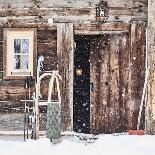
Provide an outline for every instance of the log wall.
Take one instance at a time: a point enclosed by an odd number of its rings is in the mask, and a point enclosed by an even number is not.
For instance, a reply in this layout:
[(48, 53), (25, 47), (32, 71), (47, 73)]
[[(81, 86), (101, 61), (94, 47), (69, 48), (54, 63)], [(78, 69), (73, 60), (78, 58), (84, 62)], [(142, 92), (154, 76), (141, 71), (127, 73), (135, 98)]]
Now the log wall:
[[(141, 97), (143, 78), (144, 70), (143, 72), (144, 62), (144, 46), (140, 47), (137, 45), (144, 45), (144, 29), (145, 25), (137, 24), (131, 21), (140, 21), (140, 23), (146, 22), (147, 18), (147, 0), (107, 0), (108, 4), (108, 17), (105, 23), (104, 23), (99, 26), (96, 21), (96, 11), (95, 7), (99, 2), (99, 0), (48, 0), (44, 1), (40, 0), (0, 0), (1, 5), (0, 6), (0, 102), (1, 112), (23, 112), (24, 103), (19, 101), (25, 99), (25, 80), (3, 80), (3, 28), (37, 28), (37, 56), (43, 55), (45, 57), (44, 66), (44, 71), (49, 71), (54, 69), (58, 69), (58, 65), (59, 63), (57, 55), (57, 23), (73, 23), (74, 34), (88, 35), (106, 33), (106, 39), (108, 39), (107, 45), (105, 50), (107, 53), (105, 56), (101, 54), (103, 64), (95, 64), (100, 66), (101, 70), (99, 78), (104, 79), (104, 81), (112, 81), (109, 82), (100, 83), (107, 86), (98, 89), (99, 93), (103, 98), (97, 102), (94, 109), (92, 109), (92, 124), (92, 128), (98, 132), (110, 132), (119, 131), (120, 128), (124, 130), (128, 128), (135, 128), (135, 120), (129, 108), (134, 100), (135, 106), (139, 106), (139, 101)], [(42, 84), (41, 90), (45, 100), (47, 97), (47, 90), (48, 78)], [(53, 17), (54, 23), (52, 27), (48, 25), (48, 18)], [(136, 80), (140, 78), (141, 79), (138, 84), (135, 85), (132, 79)], [(94, 110), (99, 108), (102, 113), (98, 115)], [(64, 129), (68, 129), (70, 122), (64, 124)], [(34, 80), (31, 89), (31, 95), (34, 91)], [(136, 56), (138, 60), (136, 62), (131, 58)], [(114, 111), (113, 115), (109, 115), (112, 109)], [(70, 105), (66, 105), (66, 107), (67, 111)], [(135, 41), (139, 44), (134, 45)], [(119, 115), (117, 120), (114, 118)], [(125, 96), (120, 95), (125, 93)], [(115, 125), (111, 122), (116, 122)], [(110, 127), (112, 130), (108, 131)], [(120, 33), (125, 32), (123, 35)], [(120, 123), (119, 127), (116, 126)], [(107, 105), (104, 105), (106, 101)]]

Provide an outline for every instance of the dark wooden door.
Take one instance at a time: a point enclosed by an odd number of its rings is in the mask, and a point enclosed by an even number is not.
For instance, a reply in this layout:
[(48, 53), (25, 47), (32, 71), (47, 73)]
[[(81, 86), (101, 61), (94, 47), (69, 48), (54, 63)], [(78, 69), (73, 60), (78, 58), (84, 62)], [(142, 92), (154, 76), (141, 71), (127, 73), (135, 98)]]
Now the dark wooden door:
[[(145, 45), (145, 23), (141, 22), (134, 22), (131, 26), (131, 33), (110, 34), (93, 36), (79, 36), (75, 38), (76, 46), (76, 50), (73, 50), (73, 23), (59, 23), (57, 26), (57, 41), (59, 69), (62, 79), (62, 102), (61, 106), (62, 112), (62, 126), (63, 130), (72, 129), (72, 122), (73, 124), (74, 131), (88, 133), (103, 133), (122, 132), (128, 129), (135, 129), (137, 122), (137, 115), (141, 98), (144, 76)], [(76, 71), (79, 67), (78, 76)], [(74, 95), (74, 104), (73, 101), (73, 93)], [(73, 102), (74, 108), (71, 106)], [(74, 74), (73, 71), (73, 65), (74, 67)], [(71, 114), (73, 109), (73, 115)], [(73, 61), (73, 56), (74, 58), (74, 64)]]
[(77, 36), (79, 37), (75, 38), (76, 48), (74, 54), (74, 90), (73, 115), (73, 125), (74, 131), (84, 133), (89, 133), (90, 131), (90, 42), (89, 38), (88, 38), (84, 36)]
[(91, 66), (91, 76), (90, 80), (93, 85), (93, 91), (91, 91), (91, 117), (90, 115), (91, 123), (91, 133), (107, 133), (122, 132), (126, 132), (127, 128), (128, 110), (128, 91), (129, 87), (128, 83), (129, 75), (129, 71), (128, 66), (129, 68), (129, 42), (128, 35), (124, 34), (120, 34), (118, 35), (107, 35), (97, 36), (91, 39), (91, 54), (90, 58)]

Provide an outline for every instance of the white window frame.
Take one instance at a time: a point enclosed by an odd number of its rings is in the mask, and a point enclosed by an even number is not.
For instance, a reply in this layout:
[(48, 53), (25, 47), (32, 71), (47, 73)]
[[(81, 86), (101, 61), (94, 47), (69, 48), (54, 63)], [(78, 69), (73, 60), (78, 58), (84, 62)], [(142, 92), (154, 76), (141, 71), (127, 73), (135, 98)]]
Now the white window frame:
[[(36, 36), (36, 29), (18, 28), (7, 28), (5, 29), (4, 30), (4, 45), (3, 62), (3, 78), (6, 79), (21, 79), (25, 78), (29, 76), (34, 76), (34, 71), (36, 55), (36, 41), (37, 43)], [(13, 58), (15, 54), (14, 51), (14, 39), (29, 39), (29, 49), (28, 60), (29, 60), (28, 67), (29, 65), (28, 69), (14, 69), (14, 60)]]

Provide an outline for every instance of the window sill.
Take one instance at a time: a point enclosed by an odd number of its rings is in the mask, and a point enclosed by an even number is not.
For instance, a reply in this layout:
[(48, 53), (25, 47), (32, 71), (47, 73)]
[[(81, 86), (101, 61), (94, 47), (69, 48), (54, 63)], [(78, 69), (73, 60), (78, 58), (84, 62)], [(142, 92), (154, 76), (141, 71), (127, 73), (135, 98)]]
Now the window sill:
[(33, 80), (34, 78), (34, 77), (32, 74), (31, 76), (29, 72), (29, 74), (22, 75), (18, 73), (18, 76), (17, 74), (11, 75), (4, 75), (3, 73), (3, 79), (6, 80), (17, 80), (20, 79), (18, 80), (22, 79), (20, 80), (25, 79), (28, 77), (32, 77)]
[(9, 76), (31, 76), (33, 74), (30, 72), (11, 72), (11, 75)]

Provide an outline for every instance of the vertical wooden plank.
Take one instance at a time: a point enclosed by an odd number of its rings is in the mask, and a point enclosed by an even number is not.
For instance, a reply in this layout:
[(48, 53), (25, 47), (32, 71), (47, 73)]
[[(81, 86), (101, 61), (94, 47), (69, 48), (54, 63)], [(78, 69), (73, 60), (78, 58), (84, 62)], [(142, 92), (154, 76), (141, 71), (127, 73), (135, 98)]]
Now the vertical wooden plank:
[(99, 115), (98, 124), (99, 132), (102, 133), (107, 133), (108, 125), (108, 120), (107, 107), (108, 103), (109, 85), (109, 60), (108, 62), (109, 54), (109, 47), (108, 49), (109, 41), (108, 43), (109, 36), (107, 35), (103, 36), (105, 37), (100, 38), (100, 47), (99, 56), (99, 61), (100, 67), (98, 67), (99, 79), (98, 87), (99, 91), (99, 109)]
[(62, 77), (62, 91), (61, 89), (62, 103), (61, 107), (62, 109), (62, 129), (64, 130), (68, 130), (72, 129), (72, 114), (73, 96), (73, 24), (71, 23), (58, 23), (57, 26), (57, 46), (58, 62), (59, 62), (58, 66), (60, 74)]
[(73, 30), (73, 23), (69, 23), (68, 22), (67, 27), (66, 33), (68, 34), (67, 43), (68, 44), (67, 47), (68, 48), (67, 51), (69, 51), (69, 58), (68, 63), (69, 61), (69, 71), (68, 75), (69, 75), (68, 79), (69, 81), (68, 85), (69, 89), (69, 101), (70, 113), (71, 121), (70, 130), (73, 130), (73, 89), (74, 73), (73, 67), (74, 65), (74, 47), (73, 43), (74, 45)]
[(105, 133), (105, 128), (107, 125), (106, 123), (108, 119), (106, 117), (106, 109), (108, 93), (108, 52), (107, 45), (108, 40), (107, 35), (103, 35), (105, 36), (97, 36), (91, 39), (91, 61), (90, 66), (91, 64), (90, 71), (91, 74), (90, 79), (92, 83), (93, 81), (93, 85), (94, 87), (92, 92), (91, 90), (91, 122), (91, 133)]
[[(96, 120), (97, 120), (96, 115), (96, 96), (97, 92), (95, 91), (97, 91), (96, 87), (97, 83), (97, 79), (96, 78), (97, 73), (96, 69), (97, 70), (96, 66), (97, 54), (97, 48), (95, 47), (98, 47), (98, 40), (97, 40), (93, 38), (91, 41), (90, 52), (90, 83), (94, 84), (92, 86), (91, 84), (90, 93), (90, 104), (91, 102), (90, 107), (90, 132), (93, 133), (97, 133), (97, 129)], [(93, 88), (93, 92), (92, 90)]]
[[(135, 46), (136, 44), (136, 22), (133, 22), (131, 26), (131, 40), (130, 38), (131, 42), (131, 46), (130, 57), (130, 65), (129, 67), (130, 71), (129, 75), (130, 73), (129, 78), (130, 83), (129, 88), (129, 96), (128, 111), (128, 127), (129, 129), (133, 129), (133, 125), (134, 127), (133, 122), (134, 121), (133, 118), (134, 118), (132, 108), (134, 103), (133, 100), (132, 93), (133, 79), (132, 79), (133, 77), (132, 72), (133, 74), (133, 70), (131, 70), (135, 68), (132, 67), (133, 60), (133, 56), (131, 55), (133, 55), (133, 51), (137, 51), (136, 50)], [(136, 58), (135, 56), (134, 58)], [(137, 52), (134, 52), (135, 53)]]
[(148, 44), (148, 65), (150, 66), (148, 87), (148, 91), (147, 95), (148, 97), (147, 102), (146, 125), (146, 129), (147, 133), (151, 134), (155, 134), (155, 99), (154, 101), (155, 95), (155, 17), (154, 19), (155, 11), (155, 1), (151, 0), (148, 0), (148, 36), (147, 40)]
[(131, 24), (131, 43), (130, 62), (130, 102), (128, 106), (129, 110), (129, 129), (136, 129), (137, 125), (138, 118), (138, 114), (141, 100), (143, 87), (144, 83), (144, 74), (145, 66), (144, 68), (145, 62), (145, 22), (141, 22), (133, 21)]
[(109, 78), (110, 84), (110, 98), (109, 100), (110, 104), (109, 109), (109, 124), (110, 128), (109, 132), (113, 132), (117, 131), (117, 126), (119, 119), (120, 115), (119, 117), (119, 81), (120, 83), (119, 74), (119, 42), (119, 36), (115, 35), (117, 36), (111, 36), (110, 39), (110, 54), (109, 56), (110, 62), (109, 66), (110, 70), (110, 76), (109, 74), (110, 80)]
[(130, 43), (129, 34), (126, 33), (119, 36), (119, 116), (120, 114), (119, 124), (117, 124), (119, 131), (117, 132), (126, 132), (128, 128), (128, 117), (127, 108), (129, 100), (128, 98), (129, 94), (129, 60), (130, 52), (129, 54), (130, 48)]
[[(141, 50), (141, 55), (140, 53), (141, 59), (140, 74), (141, 72), (140, 76), (142, 80), (140, 81), (143, 81), (143, 86), (141, 92), (141, 100), (143, 99), (142, 94), (143, 96), (143, 89), (145, 89), (144, 82), (145, 84), (145, 78), (147, 73), (145, 72), (147, 72), (146, 69), (146, 63), (147, 59), (146, 58), (147, 56), (146, 51), (147, 53), (146, 49), (147, 45), (146, 44), (146, 26), (147, 28), (146, 22), (142, 22), (138, 25), (140, 25), (139, 32), (139, 48), (140, 46), (139, 50)], [(144, 98), (143, 108), (142, 111), (140, 123), (140, 127), (141, 129), (145, 129), (146, 121), (145, 122), (146, 114), (146, 99)], [(147, 96), (145, 93), (145, 97), (147, 98)], [(139, 109), (140, 111), (140, 106)], [(147, 85), (146, 88), (147, 89)], [(145, 91), (147, 92), (147, 90)], [(138, 123), (138, 120), (137, 121)]]

